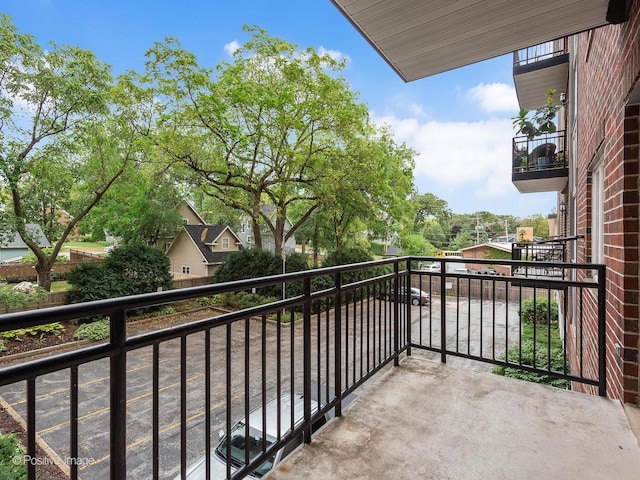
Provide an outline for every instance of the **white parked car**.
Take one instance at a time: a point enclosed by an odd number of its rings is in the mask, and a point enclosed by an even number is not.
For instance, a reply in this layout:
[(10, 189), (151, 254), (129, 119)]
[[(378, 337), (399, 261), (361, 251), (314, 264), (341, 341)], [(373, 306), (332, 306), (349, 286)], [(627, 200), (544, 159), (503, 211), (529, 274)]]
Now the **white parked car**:
[[(231, 467), (232, 473), (245, 464), (247, 451), (249, 462), (261, 454), (263, 450), (263, 409), (260, 407), (249, 413), (249, 422), (248, 435), (244, 419), (235, 423), (231, 429), (228, 437), (221, 430), (220, 435), (221, 439), (218, 445), (211, 454), (211, 471), (210, 480), (225, 479), (227, 474), (227, 465), (228, 443), (230, 443)], [(304, 442), (301, 434), (291, 440), (270, 458), (260, 465), (253, 473), (245, 478), (260, 478), (281, 462)], [(266, 416), (266, 435), (264, 435), (265, 449), (276, 441), (278, 429), (278, 403), (276, 398), (266, 403), (264, 412)], [(280, 431), (285, 432), (291, 428), (291, 394), (285, 394), (281, 396), (280, 409)], [(204, 455), (187, 468), (187, 480), (205, 480), (206, 465)], [(299, 425), (303, 420), (303, 410), (304, 404), (302, 395), (294, 395), (293, 402), (295, 426)], [(312, 427), (312, 433), (317, 432), (333, 415), (333, 409), (330, 414), (326, 414), (315, 422)], [(349, 405), (357, 397), (353, 394), (343, 399), (343, 408)], [(312, 412), (318, 410), (318, 403), (313, 399), (311, 404)], [(179, 474), (174, 480), (181, 479)]]

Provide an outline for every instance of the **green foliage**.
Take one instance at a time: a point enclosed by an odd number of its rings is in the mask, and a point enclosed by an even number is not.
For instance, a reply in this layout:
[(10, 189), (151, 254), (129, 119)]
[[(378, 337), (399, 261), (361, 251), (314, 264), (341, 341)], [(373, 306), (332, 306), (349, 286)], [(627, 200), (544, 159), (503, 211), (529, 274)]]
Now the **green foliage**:
[(220, 302), (220, 298), (216, 295), (212, 297), (200, 297), (194, 300), (194, 306), (199, 308), (200, 307), (206, 307), (212, 305), (214, 305)]
[(3, 339), (0, 339), (0, 353), (6, 351), (6, 345)]
[(44, 336), (51, 335), (58, 335), (66, 329), (58, 322), (48, 324), (40, 325), (2, 332), (0, 335), (5, 341), (22, 341), (25, 336), (38, 337), (42, 339)]
[(322, 265), (325, 267), (372, 261), (373, 259), (369, 252), (360, 247), (344, 247), (333, 251), (328, 254)]
[[(368, 262), (373, 260), (369, 253), (365, 250), (359, 247), (346, 247), (329, 253), (322, 267), (326, 267), (356, 263)], [(388, 273), (392, 272), (392, 266), (386, 266), (369, 267), (347, 272), (342, 275), (342, 280), (343, 284), (353, 283), (371, 278)], [(322, 281), (318, 278), (314, 285), (314, 289), (321, 287)], [(329, 278), (326, 282), (326, 286), (333, 286), (333, 280)]]
[[(30, 37), (17, 33), (8, 16), (2, 14), (0, 25), (2, 72), (0, 79), (0, 169), (6, 201), (0, 221), (0, 230), (20, 233), (36, 257), (40, 284), (46, 291), (50, 288), (51, 270), (61, 246), (74, 229), (99, 202), (107, 191), (126, 171), (136, 168), (145, 158), (140, 132), (149, 127), (152, 111), (139, 107), (140, 95), (127, 89), (122, 80), (115, 84), (110, 66), (99, 61), (92, 52), (75, 46), (50, 44), (43, 48)], [(46, 236), (55, 246), (49, 254), (33, 246), (38, 240), (28, 231), (27, 224), (40, 224)], [(60, 219), (61, 210), (77, 213), (74, 217)]]
[(457, 235), (450, 244), (449, 250), (460, 250), (464, 248), (469, 247), (473, 245), (473, 241), (469, 232), (465, 231)]
[(432, 256), (437, 253), (437, 248), (420, 234), (413, 233), (411, 234), (406, 234), (401, 236), (402, 253), (405, 255)]
[[(556, 325), (552, 325), (550, 329), (545, 325), (529, 323), (523, 323), (521, 330), (521, 340), (522, 350), (517, 344), (507, 350), (508, 361), (514, 363), (521, 363), (527, 366), (534, 366), (534, 329), (535, 331), (535, 368), (548, 369), (561, 373), (565, 371), (569, 372), (569, 364), (564, 362), (564, 354), (563, 345)], [(493, 373), (509, 377), (566, 389), (570, 388), (570, 382), (547, 374), (539, 374), (526, 371), (513, 367), (498, 366), (493, 369)], [(548, 356), (548, 347), (549, 343), (551, 356)], [(504, 353), (499, 359), (505, 360)]]
[(513, 255), (509, 252), (504, 251), (493, 248), (490, 248), (485, 258), (489, 259), (504, 260), (511, 260), (512, 256)]
[[(20, 263), (24, 265), (36, 265), (38, 260), (34, 253), (32, 252), (26, 255), (21, 258)], [(55, 263), (68, 263), (68, 258), (63, 256), (55, 256)], [(42, 251), (48, 256), (52, 255), (53, 248), (43, 248)]]
[(163, 315), (169, 315), (177, 313), (178, 310), (175, 307), (171, 306), (164, 306), (160, 308), (160, 314)]
[(379, 257), (383, 255), (384, 253), (385, 245), (381, 243), (373, 242), (369, 245), (368, 253), (373, 257)]
[(4, 290), (5, 289), (0, 290), (0, 308), (3, 308), (5, 312), (14, 311), (24, 309), (31, 303), (46, 298), (47, 292), (39, 286), (35, 286), (28, 292), (24, 292), (12, 289)]
[(552, 299), (550, 305), (546, 297), (538, 297), (534, 299), (529, 299), (522, 301), (521, 307), (519, 314), (522, 322), (527, 323), (547, 324), (549, 321), (554, 322), (558, 321), (559, 308), (558, 303)]
[(16, 457), (22, 459), (25, 452), (25, 449), (14, 434), (6, 434), (0, 433), (0, 480), (21, 480), (26, 479), (26, 466), (24, 461), (18, 462), (15, 461)]
[(130, 295), (155, 292), (160, 288), (167, 290), (172, 288), (172, 281), (169, 269), (170, 265), (167, 257), (157, 249), (139, 244), (134, 244), (114, 249), (102, 264), (85, 263), (75, 268), (68, 274), (67, 279), (71, 287), (67, 293), (68, 300), (72, 303), (77, 303), (101, 299), (113, 298)]
[(221, 300), (224, 305), (233, 308), (237, 308), (244, 309), (267, 304), (272, 303), (279, 300), (280, 298), (264, 296), (259, 294), (246, 292), (237, 292), (235, 293), (229, 293), (223, 294)]
[(108, 319), (101, 319), (90, 323), (85, 323), (79, 326), (74, 333), (74, 339), (96, 341), (110, 337), (110, 324)]
[(549, 223), (547, 219), (543, 216), (539, 214), (535, 214), (521, 220), (518, 225), (520, 227), (533, 227), (533, 235), (540, 238), (544, 240), (549, 238)]
[[(175, 38), (156, 44), (148, 53), (147, 74), (139, 79), (140, 88), (151, 92), (151, 108), (161, 108), (159, 127), (154, 133), (154, 140), (186, 178), (198, 182), (205, 193), (229, 207), (247, 213), (254, 227), (266, 226), (273, 234), (278, 248), (290, 210), (297, 209), (291, 235), (315, 213), (319, 214), (316, 222), (327, 234), (322, 238), (324, 245), (314, 241), (315, 249), (339, 246), (363, 229), (355, 228), (364, 221), (370, 230), (381, 229), (382, 218), (395, 219), (404, 215), (413, 184), (414, 151), (405, 145), (397, 144), (388, 128), (376, 126), (370, 119), (369, 111), (341, 75), (347, 61), (309, 48), (303, 50), (256, 27), (243, 27), (250, 38), (234, 52), (232, 60), (221, 63), (216, 68), (200, 65), (195, 55), (183, 49)], [(266, 197), (275, 210), (272, 215), (259, 210)], [(305, 237), (320, 240), (320, 236), (309, 232)]]
[[(216, 282), (227, 282), (260, 277), (282, 274), (282, 261), (280, 257), (258, 248), (240, 250), (229, 255), (226, 261), (215, 273)], [(287, 254), (285, 263), (286, 273), (309, 270), (306, 256), (298, 253)], [(258, 288), (257, 293), (261, 296), (282, 298), (282, 284)], [(300, 282), (292, 283), (288, 282), (285, 287), (288, 296), (295, 296), (301, 294), (302, 286)]]
[(560, 109), (560, 105), (554, 105), (554, 101), (555, 89), (549, 89), (547, 92), (547, 99), (546, 104), (538, 108), (532, 113), (522, 108), (517, 116), (512, 118), (513, 124), (517, 129), (516, 135), (526, 135), (530, 141), (536, 137), (546, 133), (556, 133), (556, 126), (554, 121), (557, 113)]
[[(558, 378), (552, 375), (534, 373), (511, 367), (495, 367), (494, 373), (510, 377), (535, 383), (545, 384), (555, 387), (566, 389), (570, 388), (570, 382), (564, 379)], [(551, 370), (559, 372), (563, 372), (563, 364), (564, 356), (563, 349), (555, 347), (551, 349)], [(534, 342), (525, 340), (522, 344), (521, 356), (523, 365), (533, 366), (533, 348)], [(540, 344), (536, 350), (535, 365), (538, 368), (548, 369), (549, 364), (549, 359), (546, 345), (541, 349)], [(518, 346), (514, 346), (509, 349), (508, 354), (510, 361), (516, 361), (519, 357), (520, 351)]]

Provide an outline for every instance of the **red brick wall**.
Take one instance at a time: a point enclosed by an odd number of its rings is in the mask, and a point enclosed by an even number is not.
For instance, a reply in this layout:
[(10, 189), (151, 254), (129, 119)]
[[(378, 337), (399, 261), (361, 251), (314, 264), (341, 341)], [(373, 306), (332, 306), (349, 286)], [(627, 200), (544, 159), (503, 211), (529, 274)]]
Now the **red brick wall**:
[[(578, 130), (576, 159), (577, 234), (586, 235), (578, 250), (578, 262), (591, 262), (591, 200), (589, 167), (597, 152), (602, 152), (604, 163), (604, 262), (607, 267), (606, 279), (607, 369), (608, 396), (632, 403), (640, 403), (638, 368), (638, 317), (640, 312), (638, 308), (639, 198), (638, 172), (639, 168), (638, 152), (640, 111), (638, 105), (627, 106), (627, 99), (640, 77), (640, 0), (635, 0), (632, 7), (629, 20), (623, 24), (607, 26), (579, 36), (578, 52), (578, 85), (576, 98), (569, 101), (577, 101)], [(591, 358), (589, 368), (597, 368), (597, 351), (592, 350), (597, 337), (596, 308), (594, 301), (590, 300), (586, 310), (582, 331), (588, 344)], [(577, 348), (579, 328), (574, 322), (570, 329), (568, 343), (570, 348)], [(620, 355), (616, 355), (616, 345), (620, 345)]]

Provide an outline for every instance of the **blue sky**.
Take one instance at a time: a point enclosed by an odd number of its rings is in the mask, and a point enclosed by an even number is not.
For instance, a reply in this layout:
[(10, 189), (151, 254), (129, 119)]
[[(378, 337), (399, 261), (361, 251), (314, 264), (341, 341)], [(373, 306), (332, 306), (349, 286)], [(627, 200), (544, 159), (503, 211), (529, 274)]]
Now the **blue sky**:
[(92, 50), (100, 60), (112, 65), (115, 74), (131, 69), (141, 71), (144, 65), (144, 52), (156, 42), (170, 36), (179, 39), (183, 47), (195, 53), (203, 65), (213, 66), (222, 60), (230, 60), (230, 46), (248, 39), (240, 27), (244, 24), (260, 26), (276, 36), (305, 48), (311, 46), (350, 59), (344, 75), (377, 122), (389, 124), (398, 139), (413, 147), (421, 154), (416, 158), (415, 183), (419, 193), (431, 192), (445, 200), (455, 213), (471, 213), (481, 210), (520, 217), (538, 213), (546, 216), (556, 206), (554, 193), (520, 195), (511, 182), (511, 139), (513, 132), (510, 118), (517, 114), (518, 108), (513, 84), (511, 56), (505, 56), (410, 83), (403, 82), (328, 0), (239, 0), (235, 2), (196, 0), (189, 2), (158, 0), (0, 0), (1, 11), (10, 15), (20, 32), (33, 34), (43, 47), (51, 41), (75, 45)]

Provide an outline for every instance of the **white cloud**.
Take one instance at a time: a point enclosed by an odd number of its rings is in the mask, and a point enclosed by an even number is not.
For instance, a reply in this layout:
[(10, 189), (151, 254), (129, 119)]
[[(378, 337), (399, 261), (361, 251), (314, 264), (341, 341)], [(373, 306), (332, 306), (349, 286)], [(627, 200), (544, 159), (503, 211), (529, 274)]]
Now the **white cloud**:
[(340, 51), (327, 49), (322, 46), (320, 46), (318, 50), (318, 54), (322, 56), (327, 55), (334, 59), (334, 60), (339, 61), (343, 59), (345, 59), (349, 60), (349, 57), (344, 54)]
[(391, 127), (398, 141), (404, 142), (420, 153), (415, 159), (415, 177), (427, 177), (429, 183), (441, 186), (466, 187), (470, 198), (477, 196), (499, 196), (513, 191), (511, 180), (511, 144), (512, 130), (511, 121), (507, 119), (492, 119), (475, 122), (444, 122), (430, 121), (422, 123), (416, 118), (397, 118), (393, 116), (376, 118), (378, 124), (386, 123)]
[(480, 84), (468, 90), (467, 95), (469, 99), (479, 104), (482, 109), (489, 113), (498, 112), (517, 112), (519, 109), (517, 98), (514, 87), (503, 83), (494, 83), (488, 84), (480, 83)]
[(229, 56), (233, 56), (236, 50), (240, 49), (240, 43), (236, 40), (234, 40), (224, 45), (224, 49), (228, 54)]

